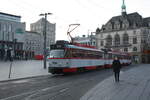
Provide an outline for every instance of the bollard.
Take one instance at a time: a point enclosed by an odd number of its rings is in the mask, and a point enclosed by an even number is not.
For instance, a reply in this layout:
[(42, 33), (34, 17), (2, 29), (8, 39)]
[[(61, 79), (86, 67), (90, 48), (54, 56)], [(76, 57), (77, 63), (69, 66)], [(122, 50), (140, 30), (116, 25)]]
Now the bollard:
[(10, 78), (12, 70), (12, 62), (14, 61), (11, 61), (9, 70), (9, 74), (8, 78)]

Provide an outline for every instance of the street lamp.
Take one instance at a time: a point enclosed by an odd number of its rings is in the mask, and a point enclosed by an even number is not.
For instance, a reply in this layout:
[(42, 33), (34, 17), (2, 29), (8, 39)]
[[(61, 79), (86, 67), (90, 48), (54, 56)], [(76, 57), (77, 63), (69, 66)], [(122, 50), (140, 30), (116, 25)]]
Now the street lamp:
[(46, 66), (46, 56), (47, 58), (46, 49), (46, 39), (47, 25), (47, 15), (52, 15), (52, 13), (43, 13), (41, 14), (40, 15), (40, 16), (44, 16), (44, 20), (45, 19), (43, 32), (44, 38), (44, 54), (43, 52), (44, 56), (44, 61), (43, 59), (44, 63), (44, 69), (48, 68)]

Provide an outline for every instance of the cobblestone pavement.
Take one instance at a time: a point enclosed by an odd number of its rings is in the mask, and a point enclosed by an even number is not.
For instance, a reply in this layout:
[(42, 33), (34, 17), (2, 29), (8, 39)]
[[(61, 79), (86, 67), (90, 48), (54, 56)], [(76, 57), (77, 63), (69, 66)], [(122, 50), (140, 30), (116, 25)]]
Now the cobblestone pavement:
[(144, 65), (139, 65), (139, 67), (135, 67), (132, 69), (123, 73), (121, 73), (120, 77), (121, 81), (118, 83), (117, 84), (114, 80), (114, 77), (112, 76), (99, 83), (99, 84), (92, 89), (83, 96), (82, 97), (80, 100), (149, 100), (150, 98), (150, 64), (142, 64)]
[(48, 70), (43, 68), (43, 61), (39, 60), (29, 60), (25, 61), (14, 61), (12, 62), (12, 66), (11, 75), (9, 79), (8, 76), (9, 78), (9, 73), (11, 62), (7, 61), (8, 62), (4, 62), (0, 61), (0, 81), (15, 79), (22, 78), (31, 77), (43, 75), (49, 75)]

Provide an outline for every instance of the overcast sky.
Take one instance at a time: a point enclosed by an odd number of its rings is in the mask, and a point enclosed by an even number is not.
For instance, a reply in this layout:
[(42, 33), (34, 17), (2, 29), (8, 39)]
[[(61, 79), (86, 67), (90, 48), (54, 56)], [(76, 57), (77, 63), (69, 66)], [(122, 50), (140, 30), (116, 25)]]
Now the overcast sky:
[[(26, 22), (27, 26), (27, 30), (29, 30), (30, 24), (31, 23), (33, 23), (41, 18), (38, 14), (48, 12), (53, 13), (53, 15), (48, 16), (48, 20), (53, 23), (56, 23), (56, 39), (59, 40), (64, 40), (62, 39), (68, 40), (67, 34), (67, 31), (69, 24), (79, 23), (81, 25), (72, 33), (74, 37), (75, 36), (86, 34), (90, 33), (95, 31), (97, 27), (101, 27), (101, 25), (106, 23), (111, 17), (120, 15), (121, 14), (121, 10), (122, 0), (1, 0), (0, 7), (0, 12), (8, 13), (22, 16), (22, 22)], [(150, 9), (150, 0), (125, 0), (125, 2), (127, 9), (127, 13), (130, 13), (137, 12), (140, 14), (144, 17), (149, 17), (150, 15), (149, 11)]]

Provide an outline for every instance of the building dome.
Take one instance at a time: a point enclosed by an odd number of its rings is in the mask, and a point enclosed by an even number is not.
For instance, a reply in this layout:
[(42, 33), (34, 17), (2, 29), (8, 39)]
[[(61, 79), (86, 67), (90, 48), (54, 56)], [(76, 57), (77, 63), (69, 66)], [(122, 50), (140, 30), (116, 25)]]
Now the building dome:
[(124, 9), (126, 9), (126, 7), (124, 3), (121, 8)]

